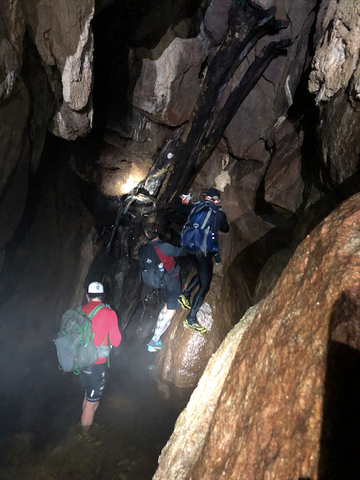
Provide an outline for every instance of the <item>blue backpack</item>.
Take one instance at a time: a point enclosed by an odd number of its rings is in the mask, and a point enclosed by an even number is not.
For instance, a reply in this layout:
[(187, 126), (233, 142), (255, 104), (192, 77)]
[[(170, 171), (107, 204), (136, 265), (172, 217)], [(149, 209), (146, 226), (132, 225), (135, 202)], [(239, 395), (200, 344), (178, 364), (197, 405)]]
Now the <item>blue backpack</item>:
[(215, 234), (216, 228), (216, 214), (217, 208), (211, 201), (201, 201), (196, 203), (190, 213), (187, 221), (183, 228), (180, 239), (181, 246), (186, 250), (191, 253), (203, 252), (205, 255), (209, 252), (219, 252), (219, 248), (216, 242)]

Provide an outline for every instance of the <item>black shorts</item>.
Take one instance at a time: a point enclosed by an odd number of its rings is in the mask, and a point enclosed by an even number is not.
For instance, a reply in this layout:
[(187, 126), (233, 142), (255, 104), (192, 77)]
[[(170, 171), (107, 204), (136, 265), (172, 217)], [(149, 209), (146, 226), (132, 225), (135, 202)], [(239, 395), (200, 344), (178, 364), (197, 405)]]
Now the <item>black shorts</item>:
[(95, 402), (99, 401), (103, 393), (106, 381), (107, 369), (107, 363), (102, 364), (94, 364), (84, 370), (80, 372), (81, 383), (83, 387), (87, 394), (87, 401), (91, 402)]
[(180, 303), (177, 301), (181, 293), (181, 285), (180, 276), (178, 275), (173, 277), (169, 277), (165, 287), (161, 289), (161, 292), (164, 300), (167, 305), (167, 309), (172, 310), (176, 310), (180, 308)]

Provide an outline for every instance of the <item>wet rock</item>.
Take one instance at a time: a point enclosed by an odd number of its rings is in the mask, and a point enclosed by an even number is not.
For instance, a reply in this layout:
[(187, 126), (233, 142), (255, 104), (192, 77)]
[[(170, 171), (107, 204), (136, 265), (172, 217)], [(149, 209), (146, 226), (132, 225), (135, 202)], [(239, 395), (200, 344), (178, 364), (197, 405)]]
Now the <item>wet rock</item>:
[[(349, 375), (358, 363), (348, 346), (359, 349), (360, 273), (360, 193), (344, 203), (312, 231), (296, 250), (274, 289), (258, 310), (242, 337), (238, 339), (236, 329), (232, 330), (208, 366), (186, 409), (179, 418), (172, 436), (162, 453), (155, 479), (175, 478), (208, 479), (241, 479), (338, 478), (358, 470), (357, 460), (346, 453), (352, 446), (353, 437), (347, 438), (347, 432), (358, 419), (352, 402), (352, 391), (342, 394), (343, 375)], [(229, 359), (221, 357), (227, 344), (233, 344), (236, 354)], [(353, 417), (345, 416), (346, 405), (351, 405)], [(225, 373), (220, 381), (215, 372)], [(239, 323), (239, 328), (247, 317)], [(340, 424), (336, 419), (341, 416)]]
[[(215, 267), (211, 288), (204, 301), (198, 313), (197, 318), (198, 322), (208, 330), (202, 334), (186, 329), (183, 325), (188, 311), (180, 309), (172, 321), (162, 340), (163, 346), (156, 359), (156, 369), (163, 379), (171, 382), (178, 387), (186, 388), (196, 386), (203, 372), (210, 357), (217, 349), (231, 328), (230, 324), (227, 320), (219, 319), (218, 316), (219, 300), (223, 278), (222, 268)], [(188, 279), (196, 272), (194, 270)]]
[(254, 295), (254, 303), (256, 303), (268, 296), (275, 286), (282, 272), (288, 263), (294, 251), (290, 248), (280, 250), (280, 251), (270, 257), (261, 271), (257, 279)]

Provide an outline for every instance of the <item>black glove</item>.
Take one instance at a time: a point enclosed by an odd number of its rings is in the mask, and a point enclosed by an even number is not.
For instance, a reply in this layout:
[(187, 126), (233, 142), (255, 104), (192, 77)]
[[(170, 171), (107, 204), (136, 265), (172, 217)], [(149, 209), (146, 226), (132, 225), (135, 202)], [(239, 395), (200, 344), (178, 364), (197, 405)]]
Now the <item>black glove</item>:
[(221, 258), (219, 254), (217, 252), (214, 256), (215, 262), (217, 266), (221, 261)]

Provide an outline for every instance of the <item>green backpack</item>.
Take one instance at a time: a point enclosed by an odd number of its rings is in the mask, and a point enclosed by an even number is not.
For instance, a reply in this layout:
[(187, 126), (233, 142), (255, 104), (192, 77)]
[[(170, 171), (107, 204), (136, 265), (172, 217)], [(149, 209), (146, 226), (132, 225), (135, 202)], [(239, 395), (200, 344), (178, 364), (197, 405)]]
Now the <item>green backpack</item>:
[(54, 341), (56, 347), (57, 355), (60, 367), (64, 372), (72, 372), (76, 374), (95, 362), (100, 357), (109, 357), (111, 347), (102, 345), (98, 347), (94, 345), (93, 340), (94, 335), (92, 331), (92, 324), (91, 320), (96, 313), (106, 305), (99, 305), (87, 315), (81, 312), (81, 308), (67, 310), (62, 317), (60, 330)]

